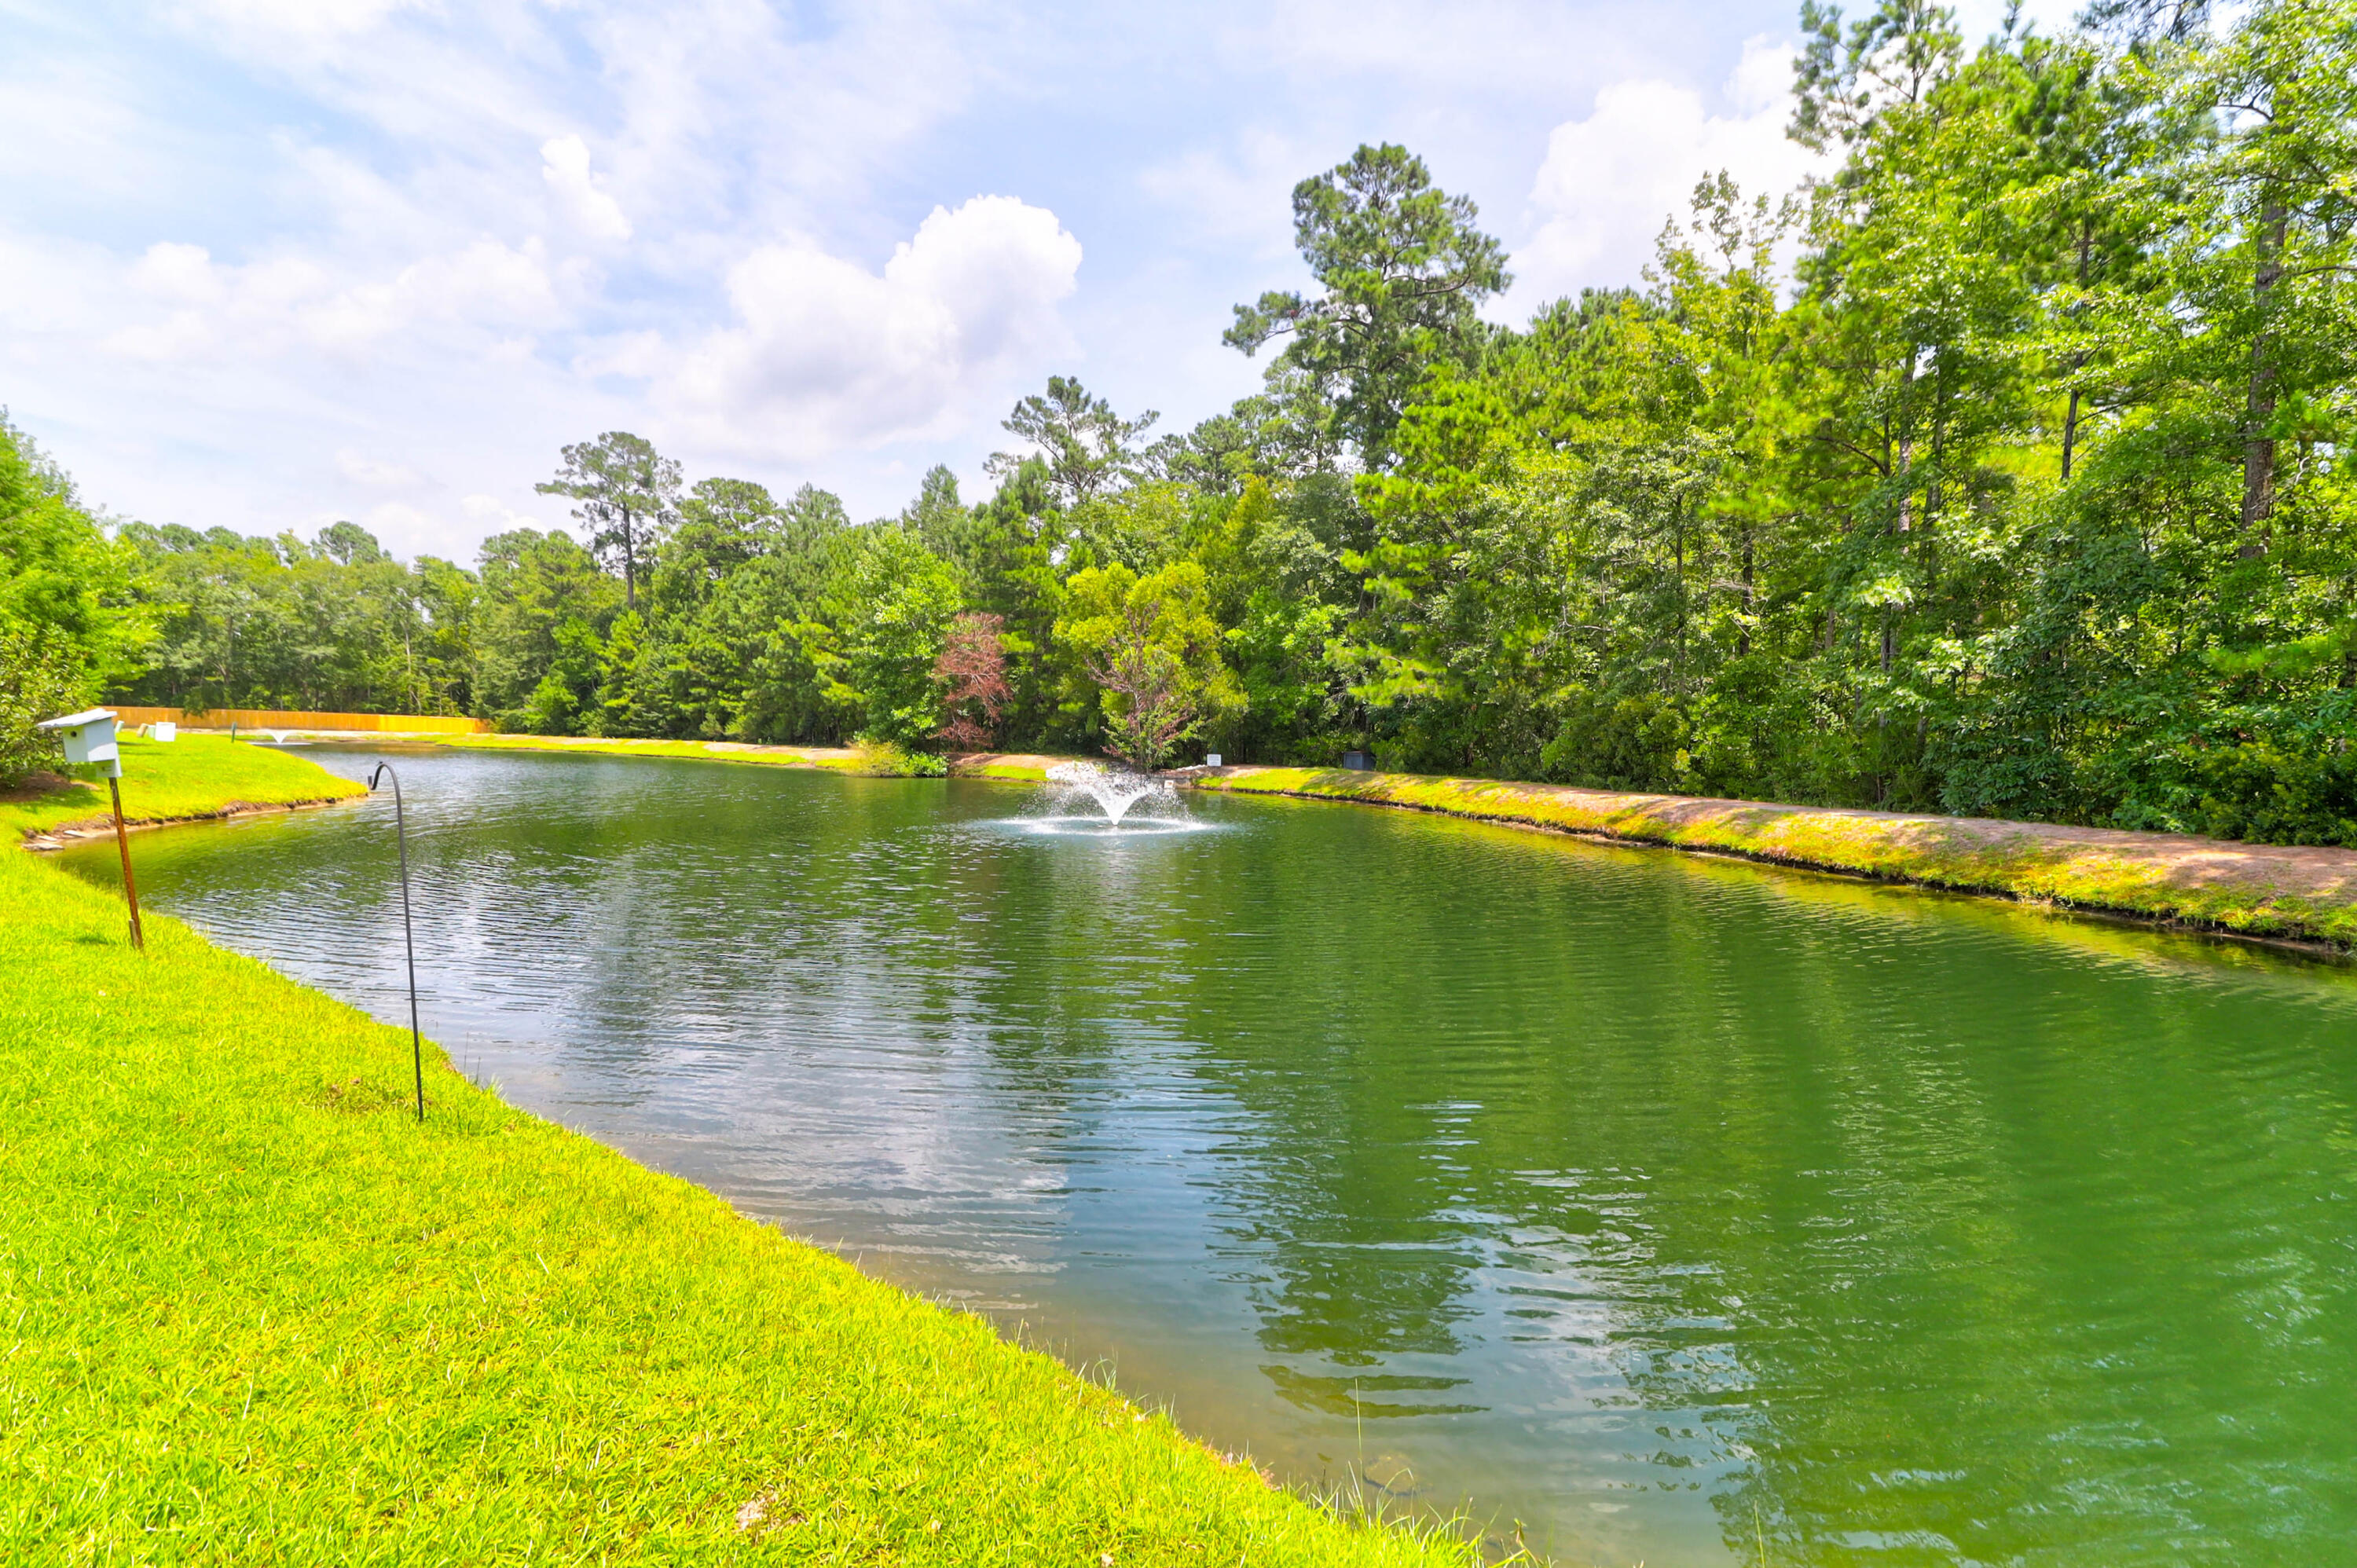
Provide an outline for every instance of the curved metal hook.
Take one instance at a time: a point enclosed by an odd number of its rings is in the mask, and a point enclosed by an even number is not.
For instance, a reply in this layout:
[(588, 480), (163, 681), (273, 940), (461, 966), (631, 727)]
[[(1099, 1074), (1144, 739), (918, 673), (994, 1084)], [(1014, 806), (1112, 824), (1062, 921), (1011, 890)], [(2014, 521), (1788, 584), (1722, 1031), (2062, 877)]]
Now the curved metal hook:
[(422, 1124), (425, 1108), (422, 1070), (422, 1037), (420, 1033), (412, 928), (410, 883), (406, 858), (405, 811), (397, 774), (389, 762), (379, 760), (367, 781), (367, 789), (373, 794), (382, 779), (391, 778), (396, 804), (396, 831), (401, 869), (405, 954), (407, 961), (417, 1119)]

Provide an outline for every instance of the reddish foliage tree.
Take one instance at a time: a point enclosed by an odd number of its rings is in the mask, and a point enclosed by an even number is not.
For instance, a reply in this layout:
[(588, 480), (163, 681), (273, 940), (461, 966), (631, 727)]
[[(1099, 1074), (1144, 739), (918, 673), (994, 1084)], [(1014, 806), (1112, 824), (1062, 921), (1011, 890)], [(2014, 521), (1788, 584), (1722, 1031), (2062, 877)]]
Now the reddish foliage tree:
[(988, 748), (1010, 689), (1005, 676), (1005, 657), (1001, 640), (1002, 616), (969, 611), (957, 616), (933, 670), (934, 682), (942, 691), (946, 722), (936, 735), (955, 749), (972, 751)]

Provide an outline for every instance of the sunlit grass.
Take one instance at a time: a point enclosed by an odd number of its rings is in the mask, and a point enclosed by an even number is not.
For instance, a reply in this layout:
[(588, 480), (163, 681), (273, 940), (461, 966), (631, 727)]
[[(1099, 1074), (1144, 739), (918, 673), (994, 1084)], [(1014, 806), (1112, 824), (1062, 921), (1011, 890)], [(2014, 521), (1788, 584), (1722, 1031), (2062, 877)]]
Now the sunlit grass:
[(434, 744), (472, 750), (524, 750), (615, 756), (653, 757), (758, 765), (857, 770), (862, 765), (856, 754), (847, 748), (759, 746), (745, 743), (608, 737), (579, 737), (487, 734), (475, 736), (434, 737)]
[[(644, 739), (564, 737), (494, 734), (462, 736), (435, 737), (435, 744), (473, 750), (529, 750), (617, 756), (653, 757), (792, 767), (819, 768), (849, 772), (894, 772), (890, 767), (879, 767), (871, 752), (859, 747), (756, 746), (744, 743)], [(1047, 779), (1045, 760), (993, 760), (952, 768), (956, 775), (1039, 783)]]
[[(126, 821), (156, 822), (207, 815), (237, 804), (278, 805), (364, 795), (361, 784), (328, 774), (298, 753), (212, 736), (185, 735), (171, 743), (156, 743), (127, 735), (120, 741), (124, 773), (121, 788)], [(8, 840), (72, 823), (111, 822), (111, 807), (106, 782), (72, 779), (55, 789), (17, 790), (0, 797), (0, 831)]]
[[(1455, 1535), (1343, 1521), (1190, 1442), (1167, 1420), (998, 1337), (984, 1321), (923, 1303), (734, 1212), (716, 1197), (507, 1106), (434, 1058), (425, 1124), (411, 1119), (409, 1038), (152, 915), (145, 956), (126, 950), (116, 899), (27, 854), (0, 854), (0, 1539), (11, 1562), (498, 1563), (608, 1561), (1439, 1563), (1469, 1560)], [(252, 799), (246, 774), (224, 771), (219, 789)]]

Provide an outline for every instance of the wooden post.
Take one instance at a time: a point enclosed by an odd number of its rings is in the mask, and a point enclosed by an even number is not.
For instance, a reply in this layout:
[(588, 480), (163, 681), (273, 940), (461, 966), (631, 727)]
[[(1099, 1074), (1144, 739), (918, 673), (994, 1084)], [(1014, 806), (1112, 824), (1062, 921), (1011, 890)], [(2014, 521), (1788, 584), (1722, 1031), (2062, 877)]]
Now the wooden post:
[(135, 950), (144, 951), (144, 937), (127, 842), (127, 833), (120, 798), (119, 779), (110, 776), (109, 782), (123, 875), (124, 888), (129, 911), (131, 943)]

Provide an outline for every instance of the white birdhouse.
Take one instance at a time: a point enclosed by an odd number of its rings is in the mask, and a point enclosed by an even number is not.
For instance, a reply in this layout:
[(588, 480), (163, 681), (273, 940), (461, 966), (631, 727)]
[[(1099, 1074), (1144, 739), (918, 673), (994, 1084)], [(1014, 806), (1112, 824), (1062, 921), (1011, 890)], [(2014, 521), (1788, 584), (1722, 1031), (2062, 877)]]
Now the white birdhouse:
[(105, 764), (108, 778), (123, 777), (117, 742), (117, 715), (111, 710), (94, 709), (42, 722), (36, 727), (60, 732), (68, 762), (73, 765)]

